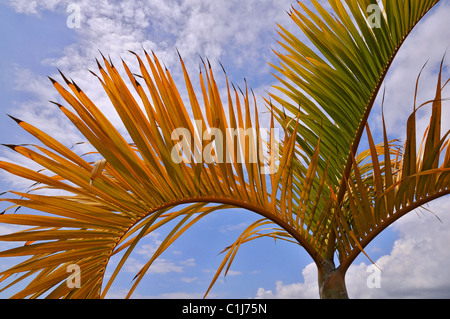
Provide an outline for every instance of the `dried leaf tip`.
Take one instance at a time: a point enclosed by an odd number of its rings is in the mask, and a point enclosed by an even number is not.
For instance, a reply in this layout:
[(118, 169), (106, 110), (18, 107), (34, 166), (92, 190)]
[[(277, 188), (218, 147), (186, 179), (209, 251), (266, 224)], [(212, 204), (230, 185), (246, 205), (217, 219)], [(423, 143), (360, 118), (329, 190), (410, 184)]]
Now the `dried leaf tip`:
[(16, 123), (20, 124), (22, 121), (23, 123), (23, 121), (19, 119), (8, 114), (6, 115), (8, 116), (15, 121), (16, 121)]
[(53, 83), (51, 84), (54, 84), (58, 81), (56, 81), (52, 78), (49, 76), (48, 75), (48, 79)]
[(97, 65), (100, 71), (101, 70), (103, 69), (97, 58), (95, 59), (97, 64)]
[(179, 51), (178, 48), (175, 48), (180, 60), (182, 61), (183, 60)]
[(73, 81), (73, 79), (71, 79), (72, 81), (72, 83), (78, 92), (82, 92), (81, 88)]
[(107, 60), (104, 55), (100, 50), (98, 50), (100, 54), (101, 55), (103, 60), (106, 62), (107, 62)]
[(227, 73), (223, 65), (219, 60), (218, 62), (222, 69), (225, 75), (226, 77), (227, 75)]
[(58, 67), (57, 69), (63, 79), (66, 83), (67, 84), (71, 84), (71, 83), (62, 72)]
[(143, 66), (142, 61), (138, 55), (139, 54), (134, 53), (136, 52), (129, 50), (127, 51), (134, 55), (137, 59), (139, 64), (139, 67), (142, 67)]
[(58, 103), (53, 101), (48, 101), (51, 103), (57, 105), (59, 108), (64, 107), (62, 105)]
[(1, 145), (9, 148), (15, 151), (16, 151), (15, 148), (16, 146), (17, 148), (17, 145), (11, 144), (1, 144)]
[(135, 51), (130, 50), (127, 51), (136, 56), (138, 55), (134, 52)]
[(110, 55), (108, 55), (109, 62), (111, 66), (111, 68), (115, 69), (115, 67), (112, 61), (112, 59)]

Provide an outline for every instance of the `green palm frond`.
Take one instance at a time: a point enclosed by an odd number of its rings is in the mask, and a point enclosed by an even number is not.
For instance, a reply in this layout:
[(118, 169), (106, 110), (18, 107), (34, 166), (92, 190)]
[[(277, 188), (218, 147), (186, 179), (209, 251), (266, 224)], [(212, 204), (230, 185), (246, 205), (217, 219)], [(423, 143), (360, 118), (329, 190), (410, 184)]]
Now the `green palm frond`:
[[(348, 177), (352, 166), (351, 153), (356, 154), (367, 120), (384, 79), (398, 51), (406, 38), (420, 20), (439, 0), (410, 1), (374, 0), (330, 0), (329, 4), (334, 11), (329, 12), (316, 0), (312, 0), (316, 13), (300, 2), (303, 11), (293, 8), (290, 13), (292, 19), (303, 33), (313, 45), (309, 47), (295, 35), (280, 26), (279, 33), (283, 40), (279, 43), (286, 52), (277, 53), (281, 65), (273, 67), (284, 77), (278, 77), (280, 84), (275, 87), (288, 98), (282, 98), (276, 94), (271, 94), (271, 98), (279, 103), (296, 116), (300, 113), (301, 126), (298, 130), (297, 141), (311, 157), (320, 134), (322, 142), (321, 163), (324, 168), (326, 156), (333, 154), (330, 164), (329, 175), (334, 186), (340, 185), (339, 196), (341, 200), (345, 189), (344, 179)], [(368, 9), (372, 4), (380, 8), (379, 25), (371, 26)]]

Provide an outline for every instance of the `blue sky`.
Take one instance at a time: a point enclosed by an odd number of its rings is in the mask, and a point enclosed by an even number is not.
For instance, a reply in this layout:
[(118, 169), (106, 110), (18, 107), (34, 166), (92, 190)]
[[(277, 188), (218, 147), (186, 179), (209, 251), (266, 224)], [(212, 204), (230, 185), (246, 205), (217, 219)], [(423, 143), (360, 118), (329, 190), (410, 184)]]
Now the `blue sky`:
[[(99, 49), (117, 62), (121, 56), (132, 65), (137, 65), (128, 50), (141, 51), (141, 46), (156, 53), (171, 71), (178, 83), (183, 86), (175, 47), (180, 51), (192, 76), (198, 73), (199, 56), (208, 57), (217, 73), (221, 75), (218, 60), (222, 63), (232, 81), (241, 85), (245, 77), (254, 90), (260, 103), (267, 90), (276, 82), (267, 63), (277, 61), (272, 49), (277, 47), (276, 23), (295, 30), (286, 12), (295, 1), (250, 0), (246, 1), (165, 0), (86, 1), (44, 0), (40, 1), (0, 0), (0, 143), (26, 143), (32, 141), (6, 114), (10, 114), (43, 128), (67, 145), (84, 140), (48, 100), (57, 100), (58, 96), (46, 76), (58, 77), (56, 67), (72, 78), (111, 118), (116, 119), (100, 87), (88, 70), (94, 68)], [(368, 289), (366, 284), (368, 260), (364, 257), (358, 258), (347, 275), (348, 290), (351, 298), (382, 297), (450, 297), (450, 270), (443, 266), (450, 258), (450, 253), (445, 249), (450, 238), (450, 222), (448, 197), (429, 206), (443, 220), (443, 224), (427, 212), (413, 213), (390, 228), (368, 247), (367, 252), (383, 269), (381, 289)], [(245, 227), (258, 218), (251, 213), (236, 209), (211, 215), (181, 237), (158, 261), (136, 291), (135, 298), (201, 298), (222, 259), (218, 253), (237, 238)], [(295, 245), (263, 239), (242, 247), (227, 277), (219, 280), (209, 296), (219, 298), (317, 298), (318, 294), (316, 274), (311, 260), (301, 248)], [(450, 43), (450, 0), (443, 1), (423, 20), (404, 45), (385, 82), (387, 96), (385, 107), (388, 129), (392, 137), (403, 137), (407, 116), (411, 111), (415, 80), (423, 64), (428, 60), (428, 65), (423, 74), (419, 102), (434, 98), (437, 66)], [(138, 266), (144, 263), (164, 235), (162, 231), (143, 240), (124, 272), (113, 287), (109, 297), (124, 297)], [(0, 177), (0, 191), (12, 189), (22, 190), (30, 185), (1, 172)], [(71, 3), (78, 4), (81, 13), (80, 28), (69, 28), (67, 7)], [(380, 108), (378, 102), (370, 120), (374, 133), (380, 134)], [(0, 159), (24, 163), (22, 159), (6, 149), (0, 149)], [(13, 259), (0, 258), (0, 269), (5, 269), (14, 263)], [(427, 111), (419, 115), (419, 129), (425, 129)], [(14, 227), (0, 225), (0, 234), (11, 232)], [(447, 106), (443, 118), (450, 118)], [(0, 298), (7, 298), (9, 294), (0, 292)], [(450, 59), (446, 58), (447, 78)], [(0, 243), (1, 250), (11, 246)], [(5, 209), (7, 205), (2, 202), (0, 209)], [(448, 130), (450, 121), (444, 121)]]

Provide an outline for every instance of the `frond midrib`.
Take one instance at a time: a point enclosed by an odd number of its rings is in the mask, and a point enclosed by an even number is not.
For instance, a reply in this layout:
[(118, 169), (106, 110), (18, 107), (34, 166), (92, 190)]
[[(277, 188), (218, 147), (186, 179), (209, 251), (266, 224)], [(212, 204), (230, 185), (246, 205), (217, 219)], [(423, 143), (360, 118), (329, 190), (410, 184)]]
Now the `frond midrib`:
[(314, 260), (318, 260), (318, 254), (314, 248), (304, 237), (302, 234), (291, 225), (278, 216), (277, 213), (270, 209), (268, 209), (248, 201), (232, 199), (232, 198), (208, 196), (196, 196), (194, 197), (189, 197), (173, 200), (160, 205), (150, 210), (145, 214), (136, 219), (123, 231), (118, 240), (117, 243), (119, 243), (123, 236), (131, 229), (144, 219), (159, 211), (173, 208), (180, 205), (198, 203), (219, 204), (223, 204), (247, 210), (255, 213), (265, 218), (270, 220), (285, 230), (305, 248)]
[(265, 218), (278, 225), (300, 244), (311, 257), (316, 264), (319, 265), (322, 259), (319, 253), (311, 243), (295, 228), (277, 215), (277, 213), (271, 210), (248, 201), (232, 199), (232, 198), (208, 196), (198, 196), (194, 197), (188, 197), (169, 201), (154, 208), (134, 220), (132, 224), (128, 225), (118, 237), (106, 259), (100, 284), (102, 286), (106, 268), (108, 266), (110, 258), (114, 255), (116, 249), (126, 234), (138, 224), (150, 216), (160, 211), (170, 209), (180, 205), (197, 203), (218, 204), (222, 204), (237, 208), (248, 210)]

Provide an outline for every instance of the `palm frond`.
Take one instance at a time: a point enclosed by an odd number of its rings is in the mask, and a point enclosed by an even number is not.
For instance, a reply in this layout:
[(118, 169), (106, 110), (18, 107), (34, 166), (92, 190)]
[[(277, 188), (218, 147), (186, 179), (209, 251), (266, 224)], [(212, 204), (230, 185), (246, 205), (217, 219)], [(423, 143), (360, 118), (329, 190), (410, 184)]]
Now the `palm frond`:
[[(88, 270), (96, 279), (89, 282), (90, 289), (79, 290), (76, 296), (104, 296), (125, 261), (141, 238), (168, 222), (180, 219), (153, 257), (139, 273), (131, 290), (130, 295), (154, 260), (199, 219), (213, 211), (231, 207), (240, 207), (254, 211), (267, 218), (281, 221), (294, 232), (284, 206), (268, 194), (268, 189), (286, 184), (292, 159), (295, 140), (286, 135), (290, 151), (280, 157), (281, 166), (276, 174), (266, 175), (265, 158), (261, 157), (263, 141), (259, 131), (258, 108), (253, 115), (250, 106), (252, 102), (247, 90), (242, 95), (228, 86), (228, 118), (210, 66), (200, 74), (203, 102), (207, 115), (205, 119), (181, 57), (180, 61), (185, 77), (187, 91), (194, 118), (190, 117), (186, 106), (167, 69), (163, 69), (158, 59), (144, 51), (147, 64), (135, 53), (145, 84), (140, 84), (124, 62), (124, 68), (134, 90), (133, 94), (114, 65), (103, 57), (104, 67), (98, 63), (100, 75), (96, 75), (121, 119), (127, 134), (123, 135), (74, 82), (70, 81), (61, 73), (68, 90), (51, 78), (54, 86), (71, 108), (55, 103), (79, 130), (94, 148), (100, 160), (90, 163), (45, 133), (30, 124), (14, 118), (21, 127), (36, 137), (45, 146), (29, 146), (7, 145), (13, 150), (41, 165), (46, 171), (36, 172), (12, 163), (1, 162), (0, 167), (11, 173), (38, 183), (41, 190), (45, 187), (64, 191), (72, 195), (53, 195), (11, 192), (20, 198), (1, 198), (16, 205), (30, 208), (46, 214), (7, 214), (0, 216), (0, 222), (42, 228), (0, 237), (0, 240), (35, 241), (35, 243), (4, 252), (1, 256), (18, 256), (33, 255), (30, 259), (0, 274), (3, 278), (22, 271), (37, 275), (25, 289), (15, 297), (36, 296), (53, 287), (57, 287), (51, 297), (73, 297), (73, 292), (64, 288), (62, 265), (54, 271), (58, 265), (79, 264), (84, 275)], [(124, 249), (126, 253), (104, 291), (100, 294), (105, 268), (111, 256)], [(230, 135), (234, 132), (233, 152), (229, 152), (227, 143), (214, 134), (215, 129)], [(268, 157), (279, 151), (268, 142)], [(173, 132), (180, 128), (185, 136), (174, 136)], [(179, 205), (189, 205), (177, 211), (170, 210)], [(193, 160), (198, 153), (202, 156), (199, 162)], [(48, 285), (41, 283), (45, 273)], [(288, 194), (285, 199), (288, 203), (292, 195)]]
[[(163, 252), (183, 233), (203, 217), (214, 211), (232, 207), (239, 207), (253, 211), (284, 229), (283, 237), (298, 241), (317, 260), (321, 255), (328, 231), (320, 222), (327, 219), (325, 213), (319, 221), (310, 213), (322, 208), (321, 198), (327, 191), (325, 176), (318, 168), (319, 147), (313, 161), (306, 171), (295, 159), (304, 153), (295, 140), (296, 134), (286, 134), (283, 146), (277, 147), (274, 142), (273, 117), (269, 141), (263, 141), (259, 133), (258, 108), (252, 120), (248, 90), (242, 93), (242, 101), (235, 88), (233, 95), (228, 85), (228, 119), (211, 70), (200, 74), (204, 104), (208, 115), (205, 119), (181, 58), (190, 103), (197, 117), (191, 118), (167, 70), (163, 70), (155, 56), (144, 53), (151, 71), (136, 54), (148, 94), (123, 63), (142, 106), (128, 88), (115, 67), (104, 58), (105, 67), (99, 66), (101, 77), (97, 76), (122, 120), (131, 140), (127, 141), (77, 85), (61, 74), (71, 93), (55, 80), (51, 80), (56, 89), (76, 113), (59, 103), (55, 103), (80, 131), (102, 159), (90, 163), (34, 126), (15, 118), (19, 125), (38, 139), (45, 147), (35, 145), (36, 150), (26, 146), (9, 145), (10, 148), (44, 167), (45, 171), (36, 172), (12, 163), (1, 162), (0, 167), (11, 173), (39, 183), (39, 190), (47, 188), (62, 190), (73, 195), (37, 195), (31, 193), (9, 192), (22, 198), (2, 198), (1, 200), (42, 212), (47, 215), (2, 215), (0, 222), (49, 228), (60, 236), (57, 244), (38, 246), (46, 243), (45, 239), (34, 238), (37, 243), (20, 249), (4, 252), (5, 256), (25, 255), (36, 249), (47, 253), (37, 258), (33, 256), (25, 265), (2, 272), (3, 276), (25, 271), (39, 273), (45, 263), (55, 266), (59, 263), (83, 265), (84, 260), (90, 265), (89, 250), (97, 257), (104, 256), (98, 269), (100, 278), (93, 288), (99, 298), (105, 296), (129, 256), (142, 238), (165, 224), (180, 219), (150, 260), (138, 274), (131, 290), (131, 294), (156, 258)], [(110, 257), (125, 249), (125, 253), (101, 294), (102, 275)], [(215, 129), (233, 136), (230, 140), (234, 149), (230, 152), (227, 144), (211, 133)], [(8, 235), (5, 240), (29, 240), (34, 233), (21, 232), (14, 236)], [(260, 156), (263, 144), (268, 146), (267, 156), (273, 171), (267, 175), (266, 158)], [(72, 296), (67, 289), (60, 288), (50, 295), (55, 298)], [(172, 133), (183, 124), (183, 144)], [(89, 244), (98, 232), (100, 240), (107, 241), (108, 245)], [(211, 156), (197, 163), (189, 160), (199, 154)], [(86, 237), (71, 237), (74, 229), (82, 229)], [(30, 287), (42, 287), (38, 276), (30, 283)], [(170, 210), (178, 205), (189, 205), (177, 211)], [(72, 253), (58, 255), (67, 246)], [(49, 278), (49, 285), (56, 285), (56, 281)], [(279, 165), (273, 163), (279, 153)], [(211, 143), (204, 145), (205, 135)], [(53, 172), (50, 176), (43, 172)]]
[[(401, 2), (389, 0), (378, 1), (372, 0), (364, 0), (328, 1), (333, 10), (329, 12), (316, 0), (312, 0), (316, 13), (299, 1), (302, 11), (292, 7), (290, 14), (293, 21), (313, 45), (309, 46), (294, 34), (281, 26), (279, 33), (283, 40), (279, 43), (286, 52), (276, 53), (281, 64), (273, 66), (279, 73), (280, 84), (274, 87), (287, 97), (283, 99), (275, 93), (271, 94), (271, 98), (279, 103), (295, 117), (300, 114), (301, 125), (298, 130), (297, 141), (311, 158), (318, 139), (321, 135), (321, 168), (325, 167), (325, 162), (329, 153), (336, 154), (331, 158), (328, 175), (333, 185), (340, 187), (338, 196), (341, 201), (346, 187), (345, 179), (349, 176), (352, 166), (352, 154), (356, 153), (370, 113), (380, 88), (392, 62), (405, 39), (420, 20), (440, 0), (408, 1)], [(371, 25), (368, 9), (372, 5), (379, 9), (378, 25)], [(278, 120), (284, 122), (282, 116), (277, 116)]]

